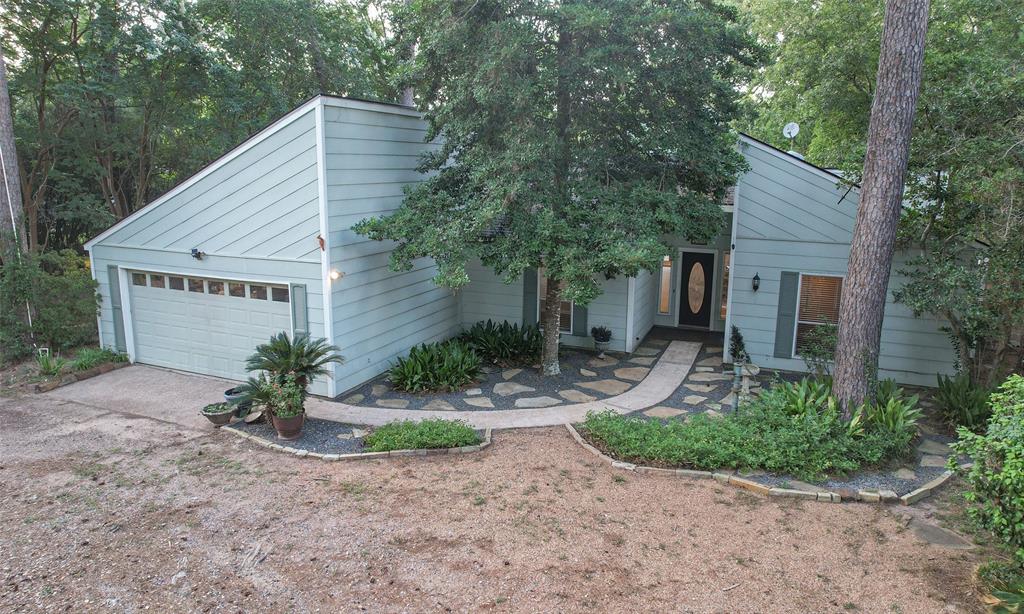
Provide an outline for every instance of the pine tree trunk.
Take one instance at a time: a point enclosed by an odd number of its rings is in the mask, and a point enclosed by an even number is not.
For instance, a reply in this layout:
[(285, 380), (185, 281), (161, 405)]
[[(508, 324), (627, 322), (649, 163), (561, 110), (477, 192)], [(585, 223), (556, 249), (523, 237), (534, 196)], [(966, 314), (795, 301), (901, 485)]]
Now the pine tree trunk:
[(913, 122), (920, 86), (929, 9), (929, 0), (888, 0), (886, 9), (874, 100), (872, 106), (860, 199), (848, 266), (848, 274), (843, 285), (834, 377), (834, 391), (847, 417), (866, 397), (873, 378), (877, 372), (882, 322), (901, 206)]
[(0, 217), (3, 221), (0, 225), (0, 246), (2, 250), (0, 261), (10, 258), (15, 258), (17, 253), (27, 253), (27, 246), (23, 220), (24, 216), (17, 156), (14, 136), (13, 115), (3, 54), (0, 49)]
[(560, 375), (559, 357), (560, 319), (560, 313), (561, 293), (563, 285), (560, 281), (548, 278), (545, 299), (545, 311), (541, 315), (541, 321), (544, 331), (542, 355), (541, 360), (543, 375)]

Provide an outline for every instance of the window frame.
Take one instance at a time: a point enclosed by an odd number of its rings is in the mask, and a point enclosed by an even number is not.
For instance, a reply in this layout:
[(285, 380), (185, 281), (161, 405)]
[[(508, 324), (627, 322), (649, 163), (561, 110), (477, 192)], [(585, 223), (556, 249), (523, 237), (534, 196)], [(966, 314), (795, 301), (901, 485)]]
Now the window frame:
[[(674, 315), (674, 282), (677, 260), (670, 255), (665, 255), (661, 262), (658, 273), (658, 280), (659, 284), (658, 289), (656, 313), (657, 316), (670, 317)], [(668, 302), (667, 311), (661, 311), (662, 296), (666, 291), (668, 294)], [(667, 288), (663, 283), (665, 280), (663, 271), (667, 268), (668, 270)], [(667, 267), (664, 265), (668, 263)]]
[[(818, 326), (824, 325), (820, 322), (800, 321), (800, 301), (803, 285), (803, 279), (805, 276), (814, 277), (824, 277), (837, 278), (841, 280), (840, 287), (840, 301), (846, 275), (842, 274), (809, 272), (806, 273), (802, 271), (798, 273), (798, 283), (796, 299), (796, 308), (794, 316), (792, 350), (791, 357), (803, 359), (797, 351), (798, 332), (800, 324), (806, 324)], [(838, 327), (838, 316), (837, 321), (834, 325)]]
[[(536, 304), (537, 312), (538, 326), (543, 330), (543, 322), (541, 306), (541, 281), (542, 277), (546, 280), (543, 267), (537, 268), (537, 300)], [(574, 316), (575, 306), (573, 301), (563, 301), (562, 302), (568, 302), (570, 306), (569, 328), (565, 329), (560, 326), (559, 329), (560, 333), (567, 333), (573, 336)]]

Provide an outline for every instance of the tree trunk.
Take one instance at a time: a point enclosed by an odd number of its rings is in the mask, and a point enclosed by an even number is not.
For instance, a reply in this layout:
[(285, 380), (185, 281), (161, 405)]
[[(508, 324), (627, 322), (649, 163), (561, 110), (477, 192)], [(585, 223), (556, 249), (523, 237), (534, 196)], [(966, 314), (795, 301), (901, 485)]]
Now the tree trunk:
[(0, 245), (2, 249), (0, 260), (20, 257), (17, 255), (28, 251), (24, 229), (22, 195), (14, 133), (12, 105), (10, 100), (6, 70), (3, 54), (0, 49), (0, 218), (4, 219), (0, 226)]
[(541, 324), (544, 330), (542, 355), (541, 360), (543, 375), (559, 375), (560, 371), (559, 356), (558, 357), (560, 332), (560, 306), (563, 283), (557, 280), (548, 278), (545, 299), (545, 309), (541, 315)]
[(867, 396), (872, 378), (877, 372), (882, 322), (901, 206), (914, 116), (920, 86), (929, 9), (929, 0), (888, 0), (886, 7), (875, 94), (872, 106), (860, 201), (841, 301), (834, 381), (834, 391), (847, 417)]

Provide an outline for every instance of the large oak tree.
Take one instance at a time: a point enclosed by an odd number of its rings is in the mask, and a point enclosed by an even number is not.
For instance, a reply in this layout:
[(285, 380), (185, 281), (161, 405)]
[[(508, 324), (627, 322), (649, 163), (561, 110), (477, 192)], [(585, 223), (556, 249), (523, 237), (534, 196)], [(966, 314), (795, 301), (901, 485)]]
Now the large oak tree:
[(450, 1), (418, 0), (398, 13), (396, 22), (407, 39), (416, 41), (416, 55), (407, 75), (430, 124), (429, 136), (444, 143), (421, 167), (433, 175), (408, 193), (402, 207), (393, 216), (366, 221), (358, 229), (374, 239), (398, 241), (391, 263), (396, 270), (409, 269), (416, 258), (431, 257), (438, 265), (437, 283), (456, 289), (469, 281), (464, 264), (476, 256), (512, 284), (529, 268), (544, 267), (547, 280), (543, 372), (558, 373), (559, 302), (567, 299), (585, 305), (600, 293), (600, 281), (607, 276), (632, 276), (655, 267), (668, 250), (663, 235), (675, 234), (700, 243), (717, 234), (724, 219), (719, 204), (743, 165), (727, 123), (736, 115), (736, 85), (758, 56), (732, 9), (707, 1), (685, 0)]

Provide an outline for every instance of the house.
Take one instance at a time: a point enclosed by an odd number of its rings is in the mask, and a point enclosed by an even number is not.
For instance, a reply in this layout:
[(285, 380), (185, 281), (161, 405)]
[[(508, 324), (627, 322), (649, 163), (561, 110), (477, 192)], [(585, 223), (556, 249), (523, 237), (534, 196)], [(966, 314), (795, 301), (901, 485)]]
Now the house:
[[(133, 361), (232, 379), (245, 378), (244, 362), (255, 346), (281, 330), (327, 338), (342, 348), (345, 361), (311, 386), (314, 393), (333, 397), (380, 374), (415, 344), (446, 339), (482, 319), (536, 323), (545, 282), (542, 271), (527, 271), (520, 281), (508, 285), (480, 263), (469, 263), (470, 283), (457, 293), (434, 285), (435, 265), (425, 258), (403, 273), (388, 270), (391, 244), (368, 240), (351, 229), (359, 220), (397, 210), (405, 187), (423, 179), (416, 169), (419, 156), (437, 145), (425, 142), (426, 125), (415, 110), (404, 106), (319, 95), (285, 115), (161, 197), (85, 244), (102, 299), (98, 322), (101, 345), (127, 352)], [(613, 330), (612, 350), (632, 352), (654, 325), (713, 331), (742, 330), (751, 359), (763, 367), (804, 371), (799, 351), (807, 331), (836, 317), (857, 203), (857, 190), (843, 184), (838, 176), (744, 135), (738, 144), (750, 165), (725, 206), (729, 222), (717, 240), (700, 246), (666, 236), (674, 250), (657, 273), (602, 281), (603, 293), (587, 306), (561, 304), (564, 344), (590, 348), (589, 327), (604, 325)], [(936, 373), (952, 372), (954, 354), (937, 321), (918, 317), (890, 301), (886, 306), (880, 375), (915, 384), (932, 384)]]

